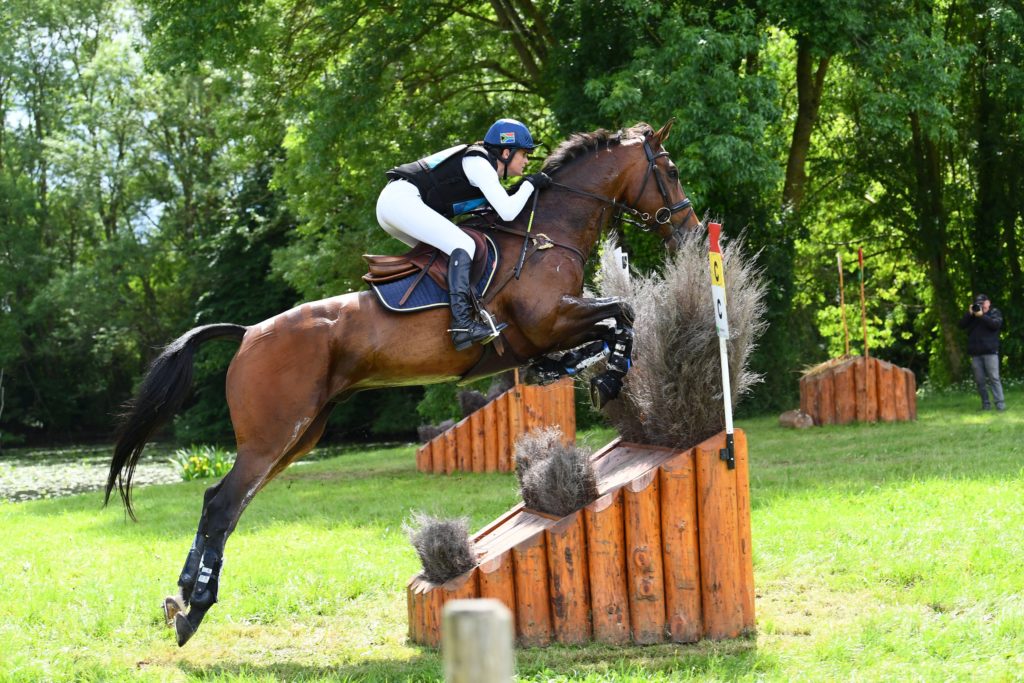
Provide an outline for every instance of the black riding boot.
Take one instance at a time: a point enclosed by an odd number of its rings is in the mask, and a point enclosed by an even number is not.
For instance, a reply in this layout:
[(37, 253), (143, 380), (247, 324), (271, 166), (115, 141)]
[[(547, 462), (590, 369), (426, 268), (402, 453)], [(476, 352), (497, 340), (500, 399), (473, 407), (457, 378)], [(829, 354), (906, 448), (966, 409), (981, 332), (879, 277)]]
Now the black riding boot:
[(478, 342), (486, 345), (496, 337), (495, 331), (499, 332), (508, 325), (503, 324), (497, 325), (495, 330), (474, 318), (473, 294), (471, 290), (470, 275), (472, 261), (465, 250), (456, 249), (450, 254), (449, 261), (448, 276), (451, 304), (452, 326), (450, 331), (455, 348), (460, 351)]

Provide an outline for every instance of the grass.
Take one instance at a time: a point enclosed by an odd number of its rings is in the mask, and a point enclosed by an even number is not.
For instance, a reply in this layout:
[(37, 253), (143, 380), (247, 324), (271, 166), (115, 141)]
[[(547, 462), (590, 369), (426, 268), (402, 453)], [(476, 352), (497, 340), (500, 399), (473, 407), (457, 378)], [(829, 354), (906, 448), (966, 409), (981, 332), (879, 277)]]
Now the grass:
[[(917, 423), (817, 428), (800, 433), (776, 427), (773, 417), (742, 421), (750, 442), (753, 529), (758, 628), (756, 636), (729, 642), (623, 648), (596, 646), (519, 651), (517, 658), (520, 681), (821, 680), (1024, 680), (1024, 449), (1018, 440), (1024, 426), (1024, 390), (1014, 388), (1008, 395), (1009, 413), (979, 413), (969, 394), (930, 395), (920, 401)], [(469, 516), (475, 529), (516, 503), (516, 485), (510, 475), (425, 476), (415, 473), (412, 446), (343, 453), (294, 466), (255, 497), (228, 546), (219, 602), (189, 645), (180, 650), (162, 624), (161, 599), (171, 593), (194, 530), (206, 480), (141, 488), (135, 494), (140, 523), (127, 522), (120, 508), (101, 509), (98, 494), (0, 505), (4, 545), (0, 564), (0, 681), (257, 681), (438, 680), (443, 676), (437, 652), (405, 644), (405, 581), (419, 569), (414, 552), (399, 528), (412, 509), (445, 516)], [(608, 430), (587, 434), (595, 447), (612, 437)]]

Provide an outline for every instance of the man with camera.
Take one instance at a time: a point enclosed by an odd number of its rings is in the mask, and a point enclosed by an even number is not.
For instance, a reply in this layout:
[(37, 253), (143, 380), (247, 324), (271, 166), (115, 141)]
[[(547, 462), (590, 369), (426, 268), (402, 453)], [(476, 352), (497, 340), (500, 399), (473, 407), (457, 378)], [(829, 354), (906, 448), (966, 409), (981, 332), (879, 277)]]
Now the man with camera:
[(979, 293), (975, 297), (967, 312), (959, 323), (960, 327), (966, 329), (968, 334), (968, 351), (972, 359), (972, 368), (977, 388), (982, 400), (982, 410), (989, 410), (991, 406), (987, 388), (991, 387), (992, 398), (998, 411), (1005, 410), (1004, 394), (999, 375), (999, 332), (1003, 323), (1003, 317), (999, 310), (991, 305), (989, 298), (984, 294)]

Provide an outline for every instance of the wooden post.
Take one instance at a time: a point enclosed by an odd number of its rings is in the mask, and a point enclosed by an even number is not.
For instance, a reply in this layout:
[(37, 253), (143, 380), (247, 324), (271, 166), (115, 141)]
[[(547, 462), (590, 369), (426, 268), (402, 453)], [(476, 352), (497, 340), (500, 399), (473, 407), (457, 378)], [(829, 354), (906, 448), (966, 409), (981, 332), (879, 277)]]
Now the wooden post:
[(471, 417), (467, 416), (457, 423), (453, 429), (455, 435), (456, 445), (455, 471), (468, 472), (472, 471), (472, 434)]
[(476, 683), (482, 681), (509, 682), (513, 680), (514, 668), (512, 620), (511, 612), (499, 601), (487, 599), (453, 600), (445, 605), (443, 614), (442, 645), (445, 679), (449, 683)]
[(720, 434), (696, 447), (698, 502), (698, 525), (699, 529), (702, 585), (702, 599), (705, 634), (710, 639), (734, 638), (744, 630), (744, 572), (737, 556), (741, 545), (741, 532), (737, 512), (737, 477), (732, 473), (739, 472), (739, 457), (736, 470), (728, 470), (726, 463), (719, 459), (719, 451), (725, 443)]
[(483, 473), (486, 468), (484, 452), (484, 420), (481, 409), (473, 413), (470, 417), (471, 441), (470, 451), (471, 455), (469, 459), (471, 463), (470, 471), (477, 473)]
[(513, 547), (516, 606), (515, 616), (517, 636), (521, 645), (529, 647), (549, 645), (551, 638), (551, 622), (546, 545), (544, 532), (539, 532), (530, 538)]
[(512, 552), (508, 551), (481, 563), (478, 568), (479, 580), (479, 592), (481, 598), (490, 598), (498, 600), (514, 612), (516, 606), (515, 585)]
[(661, 545), (660, 505), (657, 469), (627, 483), (624, 491), (625, 507), (625, 530), (627, 553), (626, 559), (629, 594), (630, 617), (634, 643), (649, 644), (663, 642), (666, 620), (663, 561)]
[(835, 413), (835, 423), (840, 424), (849, 424), (857, 418), (855, 384), (853, 375), (855, 366), (850, 361), (846, 361), (833, 369)]
[(492, 401), (484, 407), (483, 411), (484, 435), (484, 472), (498, 472), (499, 454), (498, 432), (497, 425), (497, 410), (496, 401)]
[(827, 369), (815, 375), (818, 385), (818, 415), (821, 425), (835, 424), (835, 394), (833, 374), (831, 369)]
[(629, 642), (630, 634), (627, 579), (622, 559), (625, 555), (624, 512), (623, 494), (620, 488), (597, 499), (584, 509), (591, 596), (593, 631), (594, 639), (599, 642), (622, 645)]
[[(695, 642), (701, 639), (703, 631), (701, 608), (700, 572), (696, 502), (696, 479), (694, 469), (694, 454), (692, 449), (675, 456), (660, 467), (661, 528), (664, 563), (664, 584), (668, 632), (672, 642)], [(737, 440), (736, 449), (741, 445)]]
[(432, 441), (429, 441), (417, 449), (416, 456), (416, 463), (417, 471), (424, 473), (429, 473), (432, 469), (431, 451), (432, 449)]
[(546, 531), (553, 633), (556, 641), (563, 644), (583, 644), (592, 640), (590, 605), (587, 576), (588, 572), (585, 549), (583, 515), (578, 511), (562, 519)]
[(509, 427), (510, 391), (499, 396), (493, 403), (495, 411), (497, 460), (497, 471), (502, 472), (510, 472), (513, 468), (511, 464), (512, 460), (511, 451), (514, 438), (510, 438)]

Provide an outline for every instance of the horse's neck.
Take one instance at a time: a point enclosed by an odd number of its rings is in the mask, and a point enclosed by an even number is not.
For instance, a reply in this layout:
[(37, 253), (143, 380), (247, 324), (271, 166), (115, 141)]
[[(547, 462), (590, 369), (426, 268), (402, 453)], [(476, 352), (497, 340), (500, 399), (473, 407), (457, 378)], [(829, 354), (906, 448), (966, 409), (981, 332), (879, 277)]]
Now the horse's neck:
[[(609, 200), (603, 201), (564, 189), (546, 190), (539, 198), (533, 228), (543, 225), (541, 230), (551, 238), (571, 244), (589, 257), (600, 235), (612, 220), (614, 209), (610, 202), (615, 196), (615, 189), (605, 184), (592, 183), (583, 184), (568, 175), (555, 178), (556, 182), (577, 190)], [(552, 216), (555, 220), (540, 221), (545, 216)], [(530, 219), (529, 213), (523, 212), (527, 224)]]

